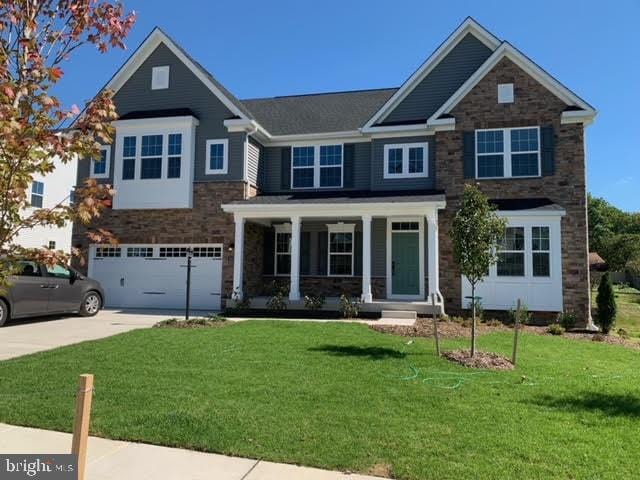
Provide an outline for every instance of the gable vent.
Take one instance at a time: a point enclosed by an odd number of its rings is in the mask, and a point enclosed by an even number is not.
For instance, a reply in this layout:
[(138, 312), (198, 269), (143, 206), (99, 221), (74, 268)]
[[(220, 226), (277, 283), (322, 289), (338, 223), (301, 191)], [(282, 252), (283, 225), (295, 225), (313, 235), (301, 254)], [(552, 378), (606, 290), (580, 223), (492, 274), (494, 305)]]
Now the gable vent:
[(504, 84), (498, 84), (498, 103), (514, 103), (514, 87), (513, 83), (508, 83)]
[(161, 66), (159, 67), (153, 67), (152, 72), (152, 83), (151, 87), (153, 90), (162, 89), (167, 89), (169, 86), (169, 76), (170, 66)]

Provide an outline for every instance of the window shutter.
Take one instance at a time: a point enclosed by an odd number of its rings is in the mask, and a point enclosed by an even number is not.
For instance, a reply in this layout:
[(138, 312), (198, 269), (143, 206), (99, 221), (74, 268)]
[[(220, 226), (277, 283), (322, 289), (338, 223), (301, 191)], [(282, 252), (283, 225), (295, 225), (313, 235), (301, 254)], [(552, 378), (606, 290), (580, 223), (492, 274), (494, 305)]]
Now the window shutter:
[(274, 275), (275, 250), (275, 230), (272, 228), (265, 228), (264, 231), (263, 254), (263, 273), (266, 275)]
[(344, 188), (354, 188), (354, 179), (355, 157), (355, 144), (345, 144), (343, 148), (343, 184)]
[(319, 233), (318, 243), (318, 271), (319, 275), (328, 275), (328, 257), (328, 231), (324, 231)]
[(475, 178), (476, 174), (475, 169), (475, 132), (471, 131), (463, 132), (463, 166), (464, 178)]
[(354, 271), (354, 275), (358, 276), (362, 276), (363, 251), (363, 237), (362, 232), (356, 231), (354, 237)]
[(281, 151), (281, 188), (283, 191), (291, 189), (291, 147), (284, 147)]
[(554, 131), (553, 126), (546, 126), (540, 128), (541, 140), (541, 162), (542, 170), (541, 174), (544, 176), (554, 175), (555, 165)]
[(311, 261), (310, 257), (311, 253), (311, 232), (301, 232), (300, 259), (300, 273), (303, 275), (310, 275), (310, 269)]

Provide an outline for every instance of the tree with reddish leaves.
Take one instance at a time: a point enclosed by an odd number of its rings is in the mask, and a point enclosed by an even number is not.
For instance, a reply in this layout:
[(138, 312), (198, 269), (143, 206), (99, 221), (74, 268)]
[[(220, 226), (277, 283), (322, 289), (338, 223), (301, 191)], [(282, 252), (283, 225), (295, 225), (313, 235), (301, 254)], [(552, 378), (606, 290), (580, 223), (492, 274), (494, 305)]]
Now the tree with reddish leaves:
[[(32, 208), (28, 194), (34, 176), (50, 174), (55, 168), (55, 157), (64, 163), (76, 161), (80, 158), (99, 158), (99, 146), (112, 142), (113, 128), (110, 123), (117, 118), (111, 91), (104, 90), (86, 104), (82, 112), (77, 106), (65, 107), (50, 91), (64, 76), (63, 66), (76, 50), (84, 46), (94, 46), (101, 54), (111, 48), (125, 48), (124, 41), (135, 21), (135, 13), (126, 13), (122, 4), (96, 0), (0, 0), (0, 259), (0, 289), (9, 285), (9, 275), (15, 273), (18, 260), (27, 259), (50, 265), (69, 262), (69, 253), (45, 249), (28, 249), (16, 244), (19, 233), (40, 226), (59, 227), (68, 222), (78, 222), (87, 225), (103, 211), (106, 202), (114, 193), (110, 185), (102, 185), (90, 179), (78, 187), (72, 204), (65, 198), (52, 208)], [(87, 231), (92, 242), (115, 242), (109, 232), (100, 229)], [(63, 130), (57, 127), (75, 118), (73, 128)]]

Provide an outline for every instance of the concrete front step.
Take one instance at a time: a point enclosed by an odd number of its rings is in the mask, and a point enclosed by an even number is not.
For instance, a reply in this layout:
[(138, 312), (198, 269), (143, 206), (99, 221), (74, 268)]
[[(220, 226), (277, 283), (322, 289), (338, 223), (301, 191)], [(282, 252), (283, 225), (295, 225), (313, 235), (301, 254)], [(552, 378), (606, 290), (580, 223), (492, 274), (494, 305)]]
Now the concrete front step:
[(383, 310), (381, 313), (381, 318), (384, 319), (394, 318), (397, 319), (407, 319), (416, 320), (417, 316), (416, 311), (400, 310)]

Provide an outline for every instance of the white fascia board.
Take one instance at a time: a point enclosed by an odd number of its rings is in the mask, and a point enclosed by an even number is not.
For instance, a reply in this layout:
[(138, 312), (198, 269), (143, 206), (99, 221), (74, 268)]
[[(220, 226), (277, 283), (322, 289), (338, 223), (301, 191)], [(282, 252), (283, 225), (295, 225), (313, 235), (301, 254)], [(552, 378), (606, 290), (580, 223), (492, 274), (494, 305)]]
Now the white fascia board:
[(588, 112), (581, 110), (577, 111), (566, 111), (562, 113), (561, 118), (561, 124), (566, 124), (581, 123), (586, 126), (592, 123), (595, 119), (597, 112)]
[(170, 127), (190, 127), (199, 125), (199, 120), (192, 116), (180, 116), (176, 117), (149, 118), (141, 119), (117, 120), (112, 122), (112, 124), (116, 129), (121, 131), (128, 130), (140, 130), (151, 131), (157, 128), (162, 129)]
[(494, 51), (500, 44), (500, 40), (479, 24), (473, 19), (469, 17), (439, 46), (436, 50), (403, 84), (400, 88), (373, 116), (364, 126), (365, 129), (371, 127), (382, 118), (384, 117), (400, 103), (440, 62), (468, 33), (471, 33), (489, 48)]
[[(171, 39), (158, 28), (156, 27), (109, 81), (100, 91), (107, 89), (117, 92), (128, 80), (161, 43), (164, 43), (187, 67), (199, 80), (203, 82), (222, 103), (233, 113), (243, 119), (247, 118), (245, 114), (232, 103), (229, 99), (207, 76), (198, 66), (193, 63)], [(77, 118), (72, 125), (72, 128), (77, 120)]]
[(540, 221), (545, 220), (549, 221), (558, 219), (558, 217), (562, 217), (566, 215), (566, 210), (562, 209), (563, 210), (548, 210), (544, 211), (532, 210), (504, 210), (496, 211), (496, 216), (504, 218), (515, 219), (523, 217), (529, 218), (536, 217), (535, 219)]
[[(435, 201), (412, 202), (389, 202), (357, 203), (271, 204), (223, 204), (222, 209), (227, 213), (231, 213), (240, 218), (286, 218), (294, 216), (303, 217), (338, 218), (347, 218), (365, 215), (378, 216), (405, 216), (409, 215), (424, 216), (436, 210), (444, 209), (446, 205), (445, 200), (433, 200)], [(349, 212), (342, 215), (336, 212)]]
[(467, 95), (502, 58), (506, 57), (568, 105), (576, 105), (584, 110), (583, 114), (595, 116), (596, 112), (590, 105), (579, 97), (507, 42), (503, 42), (483, 64), (429, 119), (426, 123), (431, 124), (439, 119), (441, 115), (448, 113)]

